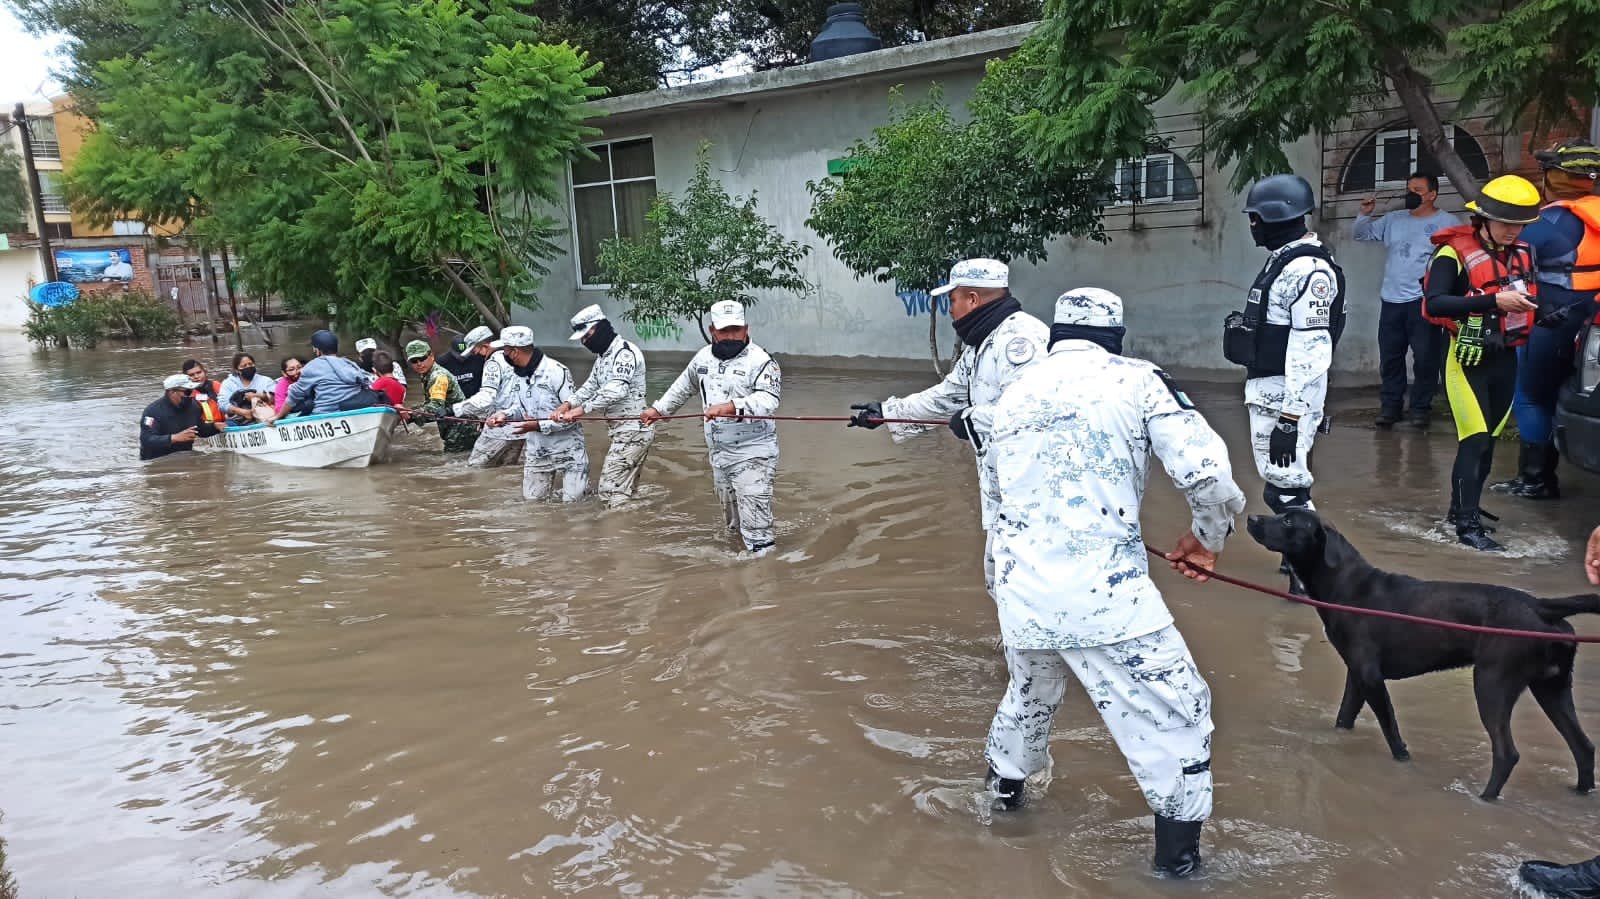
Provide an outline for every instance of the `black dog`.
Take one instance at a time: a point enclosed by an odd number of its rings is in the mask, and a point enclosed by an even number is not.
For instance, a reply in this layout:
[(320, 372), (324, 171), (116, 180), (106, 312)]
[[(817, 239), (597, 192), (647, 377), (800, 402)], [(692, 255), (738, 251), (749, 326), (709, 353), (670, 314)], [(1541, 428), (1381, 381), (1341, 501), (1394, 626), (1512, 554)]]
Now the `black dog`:
[[(1576, 717), (1572, 693), (1572, 672), (1576, 649), (1575, 643), (1477, 634), (1375, 617), (1319, 609), (1327, 636), (1347, 666), (1347, 682), (1335, 726), (1350, 730), (1363, 705), (1371, 706), (1394, 758), (1404, 761), (1410, 757), (1399, 732), (1385, 681), (1408, 678), (1435, 671), (1471, 666), (1479, 715), (1491, 741), (1493, 768), (1481, 798), (1496, 799), (1519, 758), (1510, 728), (1513, 706), (1528, 688), (1569, 746), (1578, 769), (1577, 791), (1586, 793), (1594, 788), (1595, 750)], [(1574, 632), (1564, 618), (1577, 613), (1600, 613), (1600, 594), (1544, 599), (1511, 588), (1482, 584), (1427, 581), (1381, 571), (1368, 564), (1350, 542), (1311, 511), (1295, 509), (1276, 516), (1250, 516), (1247, 527), (1252, 537), (1266, 549), (1283, 554), (1312, 599), (1481, 626), (1566, 634)]]

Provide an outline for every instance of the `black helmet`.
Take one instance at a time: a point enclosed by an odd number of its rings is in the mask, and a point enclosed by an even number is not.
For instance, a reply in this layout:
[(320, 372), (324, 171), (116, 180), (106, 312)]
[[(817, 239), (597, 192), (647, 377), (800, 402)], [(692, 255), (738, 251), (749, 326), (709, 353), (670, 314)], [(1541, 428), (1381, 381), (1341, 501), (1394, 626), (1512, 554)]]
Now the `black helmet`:
[(1244, 211), (1258, 217), (1263, 223), (1274, 223), (1287, 222), (1310, 213), (1315, 206), (1314, 194), (1310, 184), (1302, 177), (1292, 174), (1280, 174), (1263, 178), (1254, 183), (1248, 191)]
[(1534, 155), (1542, 170), (1557, 169), (1581, 177), (1586, 177), (1592, 180), (1600, 180), (1600, 149), (1586, 139), (1574, 138), (1563, 142), (1547, 150), (1534, 152)]

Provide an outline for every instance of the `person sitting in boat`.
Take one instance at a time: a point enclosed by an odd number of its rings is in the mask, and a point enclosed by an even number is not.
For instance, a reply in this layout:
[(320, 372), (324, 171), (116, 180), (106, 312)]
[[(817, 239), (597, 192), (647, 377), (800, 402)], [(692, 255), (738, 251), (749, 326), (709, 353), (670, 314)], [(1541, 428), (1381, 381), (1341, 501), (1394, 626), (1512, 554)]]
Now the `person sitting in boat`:
[(306, 360), (298, 356), (284, 357), (280, 364), (281, 377), (275, 382), (274, 395), (274, 409), (277, 415), (281, 415), (289, 388), (299, 379)]
[(368, 337), (357, 341), (355, 346), (357, 351), (359, 360), (357, 364), (374, 382), (385, 370), (403, 385), (405, 381), (405, 376), (402, 367), (390, 356), (390, 366), (381, 366), (376, 364), (376, 355), (378, 351), (378, 343), (374, 338)]
[(222, 383), (217, 394), (226, 405), (229, 423), (250, 424), (256, 422), (255, 401), (257, 397), (269, 404), (273, 402), (275, 386), (274, 380), (258, 373), (256, 363), (251, 354), (243, 352), (234, 355), (229, 376)]
[(205, 417), (200, 403), (192, 397), (196, 387), (187, 374), (173, 374), (164, 379), (164, 395), (148, 406), (142, 413), (140, 431), (140, 460), (151, 460), (179, 452), (193, 451), (195, 439), (215, 436), (225, 428), (225, 423), (208, 421)]
[(299, 379), (290, 388), (286, 395), (283, 414), (294, 412), (314, 414), (332, 413), (388, 405), (386, 397), (371, 388), (371, 380), (355, 363), (338, 355), (338, 337), (329, 331), (319, 329), (311, 337), (314, 358), (304, 366)]
[(377, 376), (372, 385), (374, 390), (384, 394), (390, 405), (399, 406), (404, 404), (406, 392), (406, 385), (403, 376), (397, 377), (392, 372), (397, 367), (389, 353), (379, 350), (373, 356), (374, 370)]

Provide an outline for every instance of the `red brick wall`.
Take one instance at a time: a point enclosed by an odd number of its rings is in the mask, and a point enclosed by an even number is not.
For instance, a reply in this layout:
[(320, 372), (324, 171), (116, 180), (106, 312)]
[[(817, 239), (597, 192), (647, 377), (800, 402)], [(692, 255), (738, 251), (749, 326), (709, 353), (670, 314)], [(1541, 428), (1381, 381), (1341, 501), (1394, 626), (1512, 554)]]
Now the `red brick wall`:
[(1560, 142), (1573, 138), (1588, 138), (1591, 126), (1591, 110), (1575, 108), (1574, 112), (1580, 119), (1578, 124), (1567, 123), (1553, 127), (1542, 137), (1535, 139), (1531, 132), (1525, 131), (1520, 135), (1520, 145), (1521, 151), (1519, 163), (1513, 173), (1528, 177), (1538, 183), (1539, 167), (1533, 155), (1536, 151), (1544, 150)]

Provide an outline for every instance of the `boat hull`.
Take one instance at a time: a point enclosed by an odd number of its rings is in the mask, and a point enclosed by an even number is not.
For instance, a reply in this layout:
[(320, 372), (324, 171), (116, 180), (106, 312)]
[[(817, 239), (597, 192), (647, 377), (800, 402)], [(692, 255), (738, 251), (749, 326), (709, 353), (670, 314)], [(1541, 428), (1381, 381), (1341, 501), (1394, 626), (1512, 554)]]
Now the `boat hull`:
[(388, 461), (391, 434), (400, 417), (392, 408), (377, 407), (368, 409), (294, 417), (273, 423), (228, 428), (215, 440), (223, 449), (237, 454), (281, 465), (306, 468), (361, 468)]

